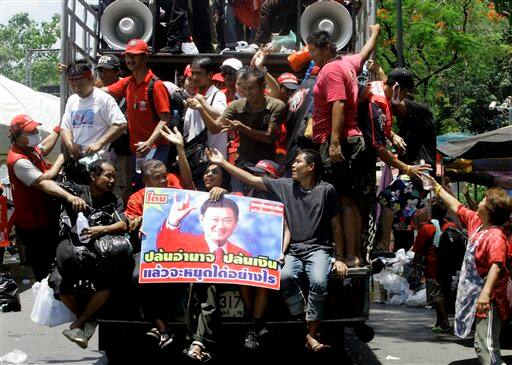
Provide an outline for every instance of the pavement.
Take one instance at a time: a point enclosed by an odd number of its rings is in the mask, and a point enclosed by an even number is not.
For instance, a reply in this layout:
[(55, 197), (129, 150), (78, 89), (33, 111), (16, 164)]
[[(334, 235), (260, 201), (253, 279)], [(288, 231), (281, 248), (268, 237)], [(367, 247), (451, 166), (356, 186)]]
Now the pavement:
[[(466, 365), (477, 364), (473, 348), (472, 339), (461, 340), (452, 335), (435, 335), (430, 331), (435, 315), (435, 311), (427, 308), (398, 307), (372, 303), (370, 313), (371, 318), (368, 324), (375, 329), (375, 338), (368, 345), (359, 341), (351, 329), (346, 329), (345, 338), (346, 362), (340, 359), (340, 363), (365, 364), (412, 364), (416, 365), (433, 364)], [(34, 300), (31, 290), (27, 290), (20, 294), (22, 312), (0, 313), (0, 356), (17, 349), (29, 355), (26, 364), (108, 365), (108, 361), (102, 352), (97, 351), (98, 345), (97, 333), (93, 336), (87, 349), (83, 350), (60, 334), (66, 325), (50, 328), (37, 325), (29, 319)], [(512, 363), (512, 350), (502, 350), (505, 363)]]

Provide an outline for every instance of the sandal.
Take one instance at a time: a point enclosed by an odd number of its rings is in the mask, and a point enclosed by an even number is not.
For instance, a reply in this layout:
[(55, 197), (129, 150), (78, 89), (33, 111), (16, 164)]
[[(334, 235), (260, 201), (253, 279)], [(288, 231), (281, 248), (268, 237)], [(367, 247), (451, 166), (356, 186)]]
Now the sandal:
[[(183, 353), (191, 359), (199, 361), (204, 363), (208, 361), (212, 359), (211, 354), (205, 351), (205, 347), (201, 342), (197, 341), (193, 341), (189, 347), (189, 348), (184, 350)], [(200, 348), (200, 350), (199, 351), (194, 347), (196, 346)]]
[(307, 341), (305, 345), (308, 352), (317, 353), (322, 352), (326, 350), (328, 350), (332, 348), (330, 345), (321, 343), (315, 339), (314, 339), (316, 343), (311, 347)]

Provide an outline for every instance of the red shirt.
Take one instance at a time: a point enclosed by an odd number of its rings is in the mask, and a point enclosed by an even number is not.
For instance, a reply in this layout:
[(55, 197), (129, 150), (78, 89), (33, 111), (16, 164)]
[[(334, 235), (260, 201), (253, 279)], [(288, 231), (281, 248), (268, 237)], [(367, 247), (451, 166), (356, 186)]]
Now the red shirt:
[[(130, 196), (127, 202), (125, 213), (126, 217), (131, 219), (142, 216), (143, 214), (144, 199), (145, 193), (145, 188), (142, 188)], [(168, 183), (167, 187), (171, 188), (182, 189), (181, 179), (176, 174), (170, 173), (167, 176)]]
[[(159, 117), (154, 115), (152, 106), (150, 105), (148, 95), (148, 85), (154, 74), (149, 68), (143, 81), (137, 82), (133, 76), (123, 78), (108, 87), (109, 92), (113, 97), (117, 99), (125, 97), (127, 106), (127, 117), (130, 140), (130, 147), (133, 153), (136, 151), (135, 144), (142, 141), (146, 141), (152, 134), (159, 121)], [(159, 80), (155, 82), (153, 92), (153, 101), (156, 112), (160, 114), (170, 112), (170, 106), (168, 92), (162, 81)], [(156, 146), (170, 143), (163, 138), (156, 141)]]
[[(483, 232), (479, 243), (475, 250), (475, 261), (478, 273), (483, 279), (487, 276), (490, 269), (494, 263), (501, 264), (502, 271), (500, 277), (494, 287), (491, 296), (496, 305), (500, 318), (504, 321), (508, 316), (510, 307), (508, 301), (506, 291), (509, 275), (506, 271), (507, 245), (506, 237), (502, 229), (497, 227), (491, 227)], [(468, 209), (461, 204), (457, 211), (457, 215), (462, 225), (467, 228), (468, 234), (469, 238), (475, 233), (482, 223), (476, 212)]]
[[(435, 226), (431, 223), (426, 223), (420, 227), (420, 228), (412, 249), (417, 254), (425, 256), (425, 277), (430, 278), (437, 278), (438, 274), (438, 259), (435, 246), (434, 246), (432, 241), (436, 231)], [(441, 228), (442, 231), (446, 230), (450, 226), (456, 227), (453, 223), (445, 221)]]
[(317, 80), (313, 89), (314, 93), (313, 128), (313, 141), (318, 144), (324, 143), (331, 134), (332, 126), (332, 106), (335, 101), (344, 101), (344, 119), (343, 128), (341, 136), (342, 139), (353, 136), (362, 135), (358, 127), (357, 118), (358, 95), (359, 89), (357, 81), (357, 74), (362, 66), (363, 60), (359, 54), (355, 54), (348, 56), (343, 56), (341, 59), (332, 61), (323, 66), (318, 76)]

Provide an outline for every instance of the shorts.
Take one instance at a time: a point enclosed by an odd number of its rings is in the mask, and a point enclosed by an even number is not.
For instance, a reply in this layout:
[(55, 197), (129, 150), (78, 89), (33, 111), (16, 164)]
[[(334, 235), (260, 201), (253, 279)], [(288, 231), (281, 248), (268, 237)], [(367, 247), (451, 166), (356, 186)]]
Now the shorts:
[(427, 301), (428, 305), (434, 305), (438, 303), (439, 303), (439, 301), (444, 299), (443, 289), (439, 283), (434, 279), (430, 278), (426, 278), (426, 282), (425, 283), (426, 287), (426, 291)]
[(364, 160), (365, 144), (363, 136), (353, 136), (343, 139), (341, 142), (342, 153), (345, 159), (340, 163), (331, 163), (329, 156), (330, 141), (328, 140), (319, 146), (319, 152), (324, 163), (324, 176), (323, 180), (332, 184), (335, 188), (339, 196), (355, 196), (356, 192), (361, 191), (363, 187), (363, 181), (365, 172), (364, 165)]

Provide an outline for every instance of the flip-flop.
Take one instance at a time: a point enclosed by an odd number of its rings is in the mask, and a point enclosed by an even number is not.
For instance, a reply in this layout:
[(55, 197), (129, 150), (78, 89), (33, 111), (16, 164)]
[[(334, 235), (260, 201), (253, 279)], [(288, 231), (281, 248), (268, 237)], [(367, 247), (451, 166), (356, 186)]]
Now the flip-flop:
[(307, 342), (306, 345), (306, 347), (307, 351), (315, 353), (324, 352), (322, 351), (328, 350), (332, 348), (330, 345), (321, 343), (317, 341), (317, 344), (312, 347), (309, 346)]
[(452, 332), (450, 327), (446, 328), (441, 327), (437, 326), (432, 327), (432, 333), (437, 333), (444, 334)]
[[(195, 360), (204, 363), (204, 362), (208, 362), (212, 357), (209, 353), (205, 351), (204, 345), (198, 341), (194, 341), (189, 347), (188, 349), (184, 349), (183, 353), (188, 357), (193, 360)], [(194, 349), (195, 344), (196, 345), (201, 348), (200, 352)]]

